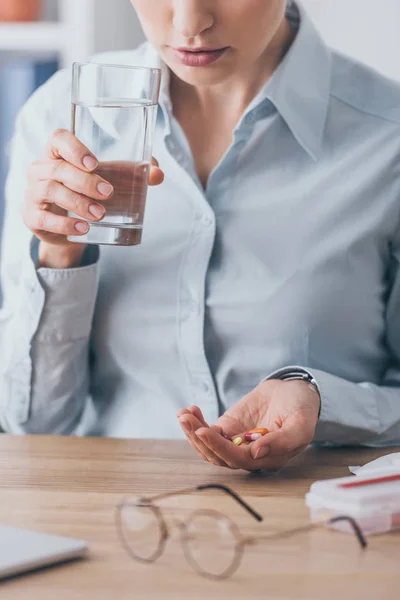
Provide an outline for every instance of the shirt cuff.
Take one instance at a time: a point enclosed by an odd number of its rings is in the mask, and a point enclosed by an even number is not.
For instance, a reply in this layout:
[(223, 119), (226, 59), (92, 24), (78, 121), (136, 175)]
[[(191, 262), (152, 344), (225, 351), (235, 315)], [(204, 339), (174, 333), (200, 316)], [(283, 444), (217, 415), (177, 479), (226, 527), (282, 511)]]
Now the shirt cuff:
[(89, 266), (69, 269), (54, 269), (40, 268), (36, 273), (41, 286), (45, 293), (45, 302), (35, 341), (55, 341), (59, 342), (72, 341), (88, 338), (91, 332), (92, 322), (98, 287), (98, 265), (94, 264)]
[(304, 375), (311, 379), (310, 383), (321, 396), (320, 390), (317, 382), (313, 376), (311, 371), (302, 367), (298, 366), (288, 366), (282, 368), (275, 371), (263, 380), (264, 381), (275, 379), (285, 380), (284, 379), (289, 380), (289, 375)]
[(331, 442), (335, 444), (354, 444), (367, 443), (371, 436), (371, 431), (379, 431), (379, 412), (373, 393), (369, 393), (363, 386), (323, 371), (310, 369), (310, 373), (316, 378), (321, 394), (321, 413), (314, 440), (318, 442)]
[(58, 342), (73, 341), (86, 338), (90, 335), (93, 315), (98, 289), (98, 271), (99, 249), (98, 245), (87, 245), (80, 266), (75, 268), (63, 269), (37, 268), (38, 262), (38, 252), (40, 241), (34, 236), (30, 244), (31, 264), (36, 266), (34, 280), (31, 274), (32, 287), (39, 286), (44, 292), (45, 301), (35, 337), (35, 341), (45, 342), (47, 341)]

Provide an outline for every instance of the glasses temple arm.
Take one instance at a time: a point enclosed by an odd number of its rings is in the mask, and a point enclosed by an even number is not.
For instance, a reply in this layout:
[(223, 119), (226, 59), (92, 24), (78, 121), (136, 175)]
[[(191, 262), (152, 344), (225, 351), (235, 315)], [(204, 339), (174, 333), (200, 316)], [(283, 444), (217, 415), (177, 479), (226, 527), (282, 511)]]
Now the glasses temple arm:
[[(323, 525), (323, 522), (319, 523), (313, 523), (300, 527), (288, 530), (280, 531), (260, 536), (247, 538), (244, 540), (246, 544), (255, 544), (260, 543), (266, 540), (280, 539), (298, 534), (305, 533), (319, 526)], [(337, 522), (344, 521), (349, 522), (360, 545), (363, 549), (367, 547), (367, 542), (357, 522), (353, 518), (346, 516), (338, 516), (327, 521), (328, 523), (333, 524)]]
[(360, 545), (363, 549), (367, 547), (367, 542), (361, 530), (361, 529), (356, 520), (351, 517), (347, 516), (340, 516), (332, 518), (328, 522), (332, 524), (342, 521), (347, 521), (352, 527), (353, 531), (357, 538)]
[(263, 521), (263, 517), (245, 502), (240, 496), (227, 486), (223, 485), (215, 484), (209, 484), (207, 485), (201, 485), (196, 487), (196, 491), (204, 491), (213, 489), (221, 491), (227, 494), (232, 498), (240, 505), (255, 519), (260, 522)]
[(180, 496), (193, 493), (197, 491), (197, 487), (192, 487), (194, 488), (188, 488), (176, 491), (168, 492), (162, 494), (158, 494), (150, 497), (149, 500), (153, 501), (157, 501), (172, 497)]

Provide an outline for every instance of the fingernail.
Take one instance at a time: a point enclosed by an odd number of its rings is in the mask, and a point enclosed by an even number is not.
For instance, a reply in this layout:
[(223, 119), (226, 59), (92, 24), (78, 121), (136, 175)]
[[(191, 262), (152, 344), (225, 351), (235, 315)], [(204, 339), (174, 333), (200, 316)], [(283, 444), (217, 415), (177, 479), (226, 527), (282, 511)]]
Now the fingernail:
[(107, 183), (101, 182), (100, 182), (97, 187), (98, 191), (103, 195), (105, 196), (109, 196), (113, 191), (113, 186)]
[(100, 218), (104, 216), (105, 211), (104, 207), (98, 206), (100, 205), (93, 205), (95, 204), (91, 205), (90, 204), (89, 211), (94, 217), (101, 219)]
[(263, 446), (257, 450), (254, 456), (255, 459), (259, 459), (264, 458), (270, 453), (270, 447), (266, 446)]
[(79, 222), (75, 224), (75, 229), (80, 233), (87, 233), (87, 232), (89, 228), (89, 225), (86, 223)]
[(83, 163), (86, 168), (90, 170), (94, 170), (98, 165), (98, 161), (93, 157), (89, 155), (88, 155), (83, 158)]

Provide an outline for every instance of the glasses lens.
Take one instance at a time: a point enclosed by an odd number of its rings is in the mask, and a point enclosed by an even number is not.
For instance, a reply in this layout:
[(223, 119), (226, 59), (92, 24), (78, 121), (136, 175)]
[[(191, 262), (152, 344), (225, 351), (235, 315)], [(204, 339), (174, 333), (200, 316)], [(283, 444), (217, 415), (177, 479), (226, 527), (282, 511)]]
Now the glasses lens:
[(136, 503), (134, 501), (124, 503), (120, 508), (118, 514), (118, 522), (120, 534), (123, 542), (129, 553), (137, 560), (145, 562), (152, 562), (158, 558), (162, 553), (165, 541), (164, 528), (160, 514), (156, 508), (145, 504)]
[(239, 533), (234, 523), (221, 514), (215, 511), (196, 511), (191, 517), (185, 527), (183, 542), (186, 558), (193, 568), (201, 575), (215, 579), (223, 579), (230, 576), (238, 567), (242, 558), (243, 548), (239, 541)]

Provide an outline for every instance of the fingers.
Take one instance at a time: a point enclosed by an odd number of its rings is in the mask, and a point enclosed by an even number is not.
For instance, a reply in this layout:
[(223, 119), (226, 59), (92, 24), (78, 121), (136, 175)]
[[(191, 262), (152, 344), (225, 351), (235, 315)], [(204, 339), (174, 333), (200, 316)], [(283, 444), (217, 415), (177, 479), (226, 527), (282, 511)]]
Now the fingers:
[[(61, 158), (60, 162), (66, 162), (77, 169), (85, 172), (90, 173), (97, 169), (99, 164), (97, 159), (84, 144), (69, 131), (62, 129), (57, 129), (51, 135), (45, 150), (45, 156), (52, 161), (56, 161)], [(164, 173), (160, 168), (157, 160), (153, 157), (149, 175), (149, 186), (155, 186), (160, 185), (164, 179)], [(102, 199), (86, 190), (70, 188), (97, 199)], [(110, 196), (112, 192), (108, 192), (102, 195)]]
[(205, 420), (202, 412), (200, 408), (194, 405), (191, 405), (187, 410), (195, 416), (199, 421), (202, 425), (204, 427), (209, 427), (208, 423)]
[[(249, 451), (247, 446), (236, 446), (229, 440), (227, 440), (212, 428), (201, 428), (196, 431), (196, 435), (201, 442), (211, 451), (222, 461), (226, 463), (231, 469), (238, 469), (253, 470), (252, 468), (248, 468), (250, 463), (254, 462)], [(260, 467), (255, 467), (256, 469)]]
[(164, 174), (162, 170), (158, 167), (158, 162), (153, 159), (157, 164), (153, 163), (153, 165), (150, 169), (149, 178), (149, 185), (152, 186), (157, 186), (164, 182)]
[(161, 184), (164, 180), (164, 175), (163, 171), (159, 168), (159, 164), (157, 160), (153, 156), (152, 161), (152, 167), (150, 168), (149, 179), (149, 185), (152, 186), (156, 186)]
[(300, 450), (299, 448), (287, 453), (273, 455), (271, 450), (267, 445), (265, 448), (267, 452), (264, 456), (260, 456), (256, 459), (253, 457), (252, 448), (257, 442), (247, 445), (236, 446), (230, 441), (224, 438), (211, 428), (202, 428), (196, 431), (196, 435), (210, 451), (212, 451), (217, 457), (228, 465), (231, 469), (241, 469), (249, 471), (257, 471), (261, 470), (273, 472), (281, 469), (288, 460), (297, 454)]
[(27, 173), (28, 183), (36, 183), (39, 181), (54, 181), (62, 184), (72, 191), (100, 201), (104, 201), (110, 198), (113, 193), (113, 186), (108, 182), (96, 174), (85, 172), (74, 166), (62, 160), (53, 160), (34, 163), (30, 166)]
[(100, 221), (105, 215), (105, 208), (100, 204), (96, 203), (85, 195), (74, 192), (56, 181), (49, 180), (45, 181), (41, 181), (31, 190), (31, 198), (38, 208), (43, 208), (43, 202), (54, 204), (83, 218), (93, 221)]
[(205, 420), (203, 414), (201, 410), (198, 406), (192, 405), (185, 409), (181, 410), (183, 411), (179, 411), (178, 416), (181, 412), (184, 414), (191, 414), (196, 418), (197, 418), (200, 424), (200, 426), (205, 427), (210, 427), (212, 428), (220, 434), (222, 433), (222, 429), (221, 426), (215, 424), (210, 426)]
[(58, 215), (46, 210), (38, 210), (34, 211), (24, 211), (24, 221), (28, 228), (36, 235), (36, 234), (42, 238), (41, 233), (43, 232), (65, 236), (70, 236), (83, 235), (89, 231), (89, 224), (83, 221), (79, 221), (75, 219), (66, 216)]
[(304, 427), (298, 422), (291, 424), (287, 424), (276, 431), (267, 434), (252, 444), (251, 445), (251, 454), (254, 459), (258, 459), (263, 458), (269, 454), (275, 456), (284, 456), (289, 455), (308, 445), (311, 440), (307, 440), (307, 435)]
[(178, 418), (182, 428), (188, 440), (192, 446), (200, 455), (202, 459), (217, 466), (228, 466), (218, 457), (200, 440), (195, 435), (197, 429), (204, 427), (203, 422), (199, 421), (189, 410), (185, 409), (178, 412)]
[(95, 170), (98, 166), (98, 162), (95, 156), (90, 152), (86, 146), (69, 131), (62, 129), (56, 129), (51, 135), (45, 150), (45, 156), (52, 160), (63, 159), (77, 168), (90, 172)]
[(196, 437), (195, 433), (197, 429), (202, 427), (202, 424), (191, 414), (189, 415), (183, 415), (179, 420), (183, 430), (188, 440), (194, 449), (198, 452), (202, 459), (215, 465), (216, 466), (228, 466)]

